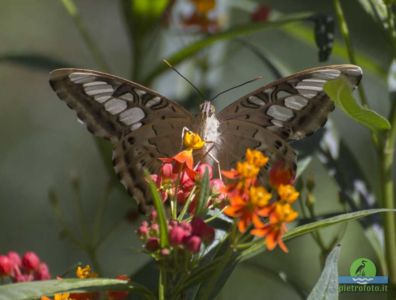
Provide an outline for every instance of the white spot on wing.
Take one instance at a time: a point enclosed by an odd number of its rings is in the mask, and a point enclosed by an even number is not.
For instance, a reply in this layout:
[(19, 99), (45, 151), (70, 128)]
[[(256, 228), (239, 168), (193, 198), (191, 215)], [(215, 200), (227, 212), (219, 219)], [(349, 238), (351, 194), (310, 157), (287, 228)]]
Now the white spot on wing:
[(248, 98), (250, 102), (260, 106), (264, 106), (266, 104), (265, 101), (255, 96), (251, 96)]
[(341, 73), (339, 70), (335, 69), (319, 69), (321, 70), (317, 70), (311, 74), (311, 76), (319, 79), (328, 80), (334, 79), (338, 77)]
[(139, 123), (132, 124), (130, 128), (132, 131), (133, 131), (139, 128), (143, 125), (141, 122), (137, 122)]
[(292, 95), (294, 96), (287, 97), (284, 101), (286, 107), (296, 110), (300, 110), (305, 107), (308, 103), (308, 100), (300, 95)]
[(278, 91), (276, 96), (278, 97), (276, 98), (283, 98), (291, 95), (291, 94), (283, 90), (279, 90), (281, 91)]
[(277, 127), (283, 127), (283, 122), (275, 119), (273, 119), (272, 118), (271, 123)]
[(134, 90), (139, 96), (140, 97), (146, 94), (146, 91), (141, 90), (137, 88), (134, 89)]
[(98, 95), (94, 96), (94, 98), (97, 102), (102, 103), (103, 103), (110, 99), (111, 97), (112, 99), (111, 95)]
[(95, 82), (84, 83), (83, 86), (84, 88), (92, 86), (103, 85), (107, 85), (107, 82), (101, 81), (93, 81)]
[(114, 98), (105, 103), (105, 109), (110, 113), (114, 115), (115, 114), (117, 114), (121, 112), (127, 108), (127, 105), (125, 101), (118, 99), (114, 99)]
[(75, 72), (68, 75), (69, 78), (73, 83), (78, 84), (86, 83), (94, 81), (96, 79), (96, 75), (92, 73)]
[(153, 106), (154, 105), (158, 104), (161, 100), (162, 99), (158, 96), (157, 96), (153, 98), (148, 101), (146, 101), (148, 102), (144, 105), (149, 108)]
[(110, 85), (106, 84), (102, 84), (100, 85), (96, 85), (92, 86), (84, 87), (84, 90), (86, 94), (92, 96), (105, 93), (113, 93), (114, 91), (113, 87)]
[(144, 112), (141, 108), (137, 107), (132, 107), (134, 108), (131, 108), (122, 112), (119, 117), (119, 120), (125, 124), (126, 125), (130, 125), (138, 122), (144, 118), (145, 117), (145, 113)]
[(271, 116), (272, 117), (277, 120), (282, 121), (286, 121), (293, 117), (294, 115), (293, 111), (285, 107), (278, 105), (272, 105), (267, 111), (267, 115)]
[(120, 99), (125, 100), (131, 102), (135, 101), (134, 100), (133, 96), (129, 93), (126, 93), (119, 97)]

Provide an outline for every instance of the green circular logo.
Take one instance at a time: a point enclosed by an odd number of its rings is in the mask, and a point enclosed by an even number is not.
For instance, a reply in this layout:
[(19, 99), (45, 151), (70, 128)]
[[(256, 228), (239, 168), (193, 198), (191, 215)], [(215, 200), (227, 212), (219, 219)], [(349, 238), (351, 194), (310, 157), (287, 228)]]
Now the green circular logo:
[(375, 265), (370, 259), (366, 258), (359, 258), (355, 260), (354, 260), (350, 267), (350, 276), (355, 277), (367, 277), (365, 276), (371, 277), (376, 276), (376, 267)]

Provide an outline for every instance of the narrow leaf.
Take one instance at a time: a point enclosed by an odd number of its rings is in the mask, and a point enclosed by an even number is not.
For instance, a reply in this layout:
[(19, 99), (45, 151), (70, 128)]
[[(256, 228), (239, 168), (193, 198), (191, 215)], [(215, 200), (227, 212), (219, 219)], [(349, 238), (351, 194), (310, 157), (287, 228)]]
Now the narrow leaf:
[(390, 129), (390, 124), (388, 120), (374, 111), (364, 107), (358, 105), (353, 96), (351, 87), (345, 79), (341, 78), (333, 80), (326, 83), (324, 87), (324, 90), (330, 98), (334, 101), (336, 105), (340, 108), (349, 116), (356, 121), (367, 127), (373, 131)]
[(340, 247), (338, 244), (330, 253), (326, 259), (325, 265), (321, 275), (307, 299), (308, 300), (338, 300), (338, 266), (337, 266), (340, 254)]
[(98, 278), (99, 279), (67, 279), (59, 280), (37, 281), (20, 283), (1, 285), (0, 288), (0, 300), (12, 300), (16, 299), (20, 300), (35, 299), (39, 298), (44, 295), (50, 296), (56, 293), (74, 291), (89, 291), (96, 290), (94, 291), (117, 290), (135, 290), (147, 295), (152, 293), (143, 286), (123, 280)]
[(169, 242), (168, 229), (167, 221), (165, 213), (165, 209), (160, 195), (155, 184), (151, 179), (150, 176), (146, 176), (151, 194), (153, 198), (154, 206), (156, 210), (157, 211), (160, 230), (160, 242), (161, 248), (165, 248), (169, 246)]
[[(395, 213), (396, 209), (369, 209), (355, 212), (347, 213), (314, 222), (296, 227), (288, 231), (283, 237), (284, 241), (295, 238), (302, 235), (312, 232), (320, 228), (324, 228), (332, 225), (358, 219), (366, 216), (378, 213), (382, 213), (386, 212)], [(240, 256), (242, 261), (254, 257), (266, 250), (262, 240), (260, 239), (249, 248), (242, 252)]]
[(197, 206), (196, 212), (196, 216), (201, 216), (205, 214), (208, 200), (210, 192), (209, 175), (208, 168), (206, 168), (203, 177), (201, 181), (200, 189), (200, 193), (199, 200)]
[(6, 54), (0, 55), (0, 63), (4, 62), (11, 63), (23, 66), (28, 68), (46, 71), (50, 71), (54, 69), (59, 68), (72, 67), (69, 63), (63, 61), (56, 58), (45, 56), (46, 55), (21, 53), (22, 54)]
[[(279, 27), (290, 23), (302, 21), (313, 15), (310, 13), (301, 13), (297, 14), (292, 14), (273, 21), (262, 22), (236, 26), (226, 31), (208, 36), (209, 37), (204, 38), (192, 43), (184, 48), (165, 59), (175, 66), (180, 63), (189, 58), (203, 49), (217, 42), (232, 39), (238, 37), (243, 36), (271, 28)], [(161, 62), (146, 78), (144, 82), (148, 85), (158, 76), (169, 69), (166, 65)]]

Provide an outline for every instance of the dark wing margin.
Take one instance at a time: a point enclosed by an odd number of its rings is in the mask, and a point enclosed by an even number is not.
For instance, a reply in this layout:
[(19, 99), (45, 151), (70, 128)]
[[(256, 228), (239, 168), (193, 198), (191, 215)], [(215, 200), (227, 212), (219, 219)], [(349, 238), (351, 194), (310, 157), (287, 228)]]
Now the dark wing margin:
[(286, 140), (298, 140), (310, 135), (326, 123), (328, 114), (334, 109), (334, 104), (325, 93), (322, 88), (327, 81), (343, 76), (349, 81), (352, 87), (356, 87), (359, 83), (362, 77), (362, 71), (360, 67), (354, 65), (344, 64), (342, 65), (332, 65), (308, 69), (284, 78), (273, 82), (239, 99), (235, 102), (228, 106), (218, 114), (218, 119), (222, 122), (234, 119), (264, 127)]

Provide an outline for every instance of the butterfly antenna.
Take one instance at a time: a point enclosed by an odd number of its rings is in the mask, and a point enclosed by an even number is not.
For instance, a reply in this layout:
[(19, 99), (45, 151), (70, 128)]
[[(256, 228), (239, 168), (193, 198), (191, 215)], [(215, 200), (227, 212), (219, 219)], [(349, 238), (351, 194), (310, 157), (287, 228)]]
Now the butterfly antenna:
[(212, 101), (214, 100), (221, 95), (228, 92), (232, 90), (240, 87), (247, 84), (251, 83), (255, 81), (264, 78), (261, 76), (259, 76), (255, 78), (238, 85), (234, 86), (219, 93), (210, 99), (210, 101)]
[(206, 98), (200, 90), (188, 79), (175, 68), (170, 62), (165, 59), (163, 59), (163, 62), (174, 71), (190, 84), (191, 87), (199, 94), (202, 99), (206, 99)]

